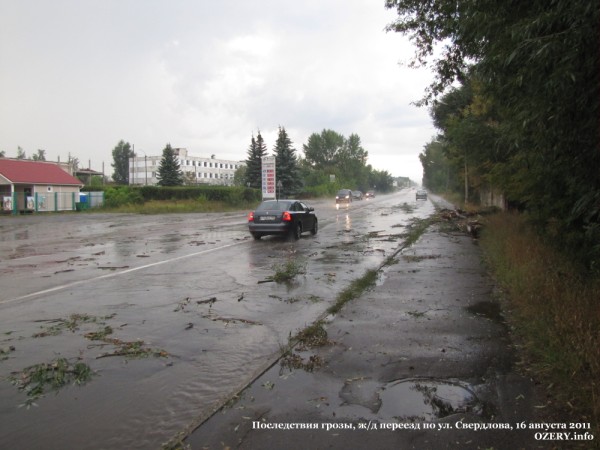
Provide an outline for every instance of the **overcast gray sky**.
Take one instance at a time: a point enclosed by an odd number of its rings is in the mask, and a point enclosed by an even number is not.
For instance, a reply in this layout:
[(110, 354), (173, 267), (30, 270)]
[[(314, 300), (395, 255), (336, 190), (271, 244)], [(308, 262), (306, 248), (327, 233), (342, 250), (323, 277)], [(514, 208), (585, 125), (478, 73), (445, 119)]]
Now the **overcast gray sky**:
[(309, 135), (329, 128), (345, 135), (358, 134), (369, 155), (368, 163), (395, 176), (409, 176), (420, 183), (422, 174), (418, 155), (435, 133), (427, 110), (410, 105), (421, 97), (432, 76), (427, 72), (401, 66), (414, 54), (407, 38), (383, 30), (394, 18), (394, 12), (386, 10), (381, 0), (0, 0), (0, 150), (14, 158), (20, 145), (29, 157), (43, 148), (48, 159), (65, 161), (70, 153), (85, 167), (101, 170), (104, 161), (106, 174), (112, 174), (112, 150), (121, 138), (148, 155), (159, 155), (166, 144), (187, 148), (191, 155), (244, 160), (252, 134), (260, 130), (271, 152), (279, 125), (284, 126), (300, 155)]

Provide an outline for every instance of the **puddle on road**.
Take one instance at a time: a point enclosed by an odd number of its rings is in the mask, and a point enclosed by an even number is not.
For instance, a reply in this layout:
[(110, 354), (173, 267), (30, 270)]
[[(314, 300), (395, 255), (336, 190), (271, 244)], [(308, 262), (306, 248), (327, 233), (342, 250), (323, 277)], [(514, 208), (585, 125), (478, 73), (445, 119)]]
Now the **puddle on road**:
[(377, 382), (367, 379), (358, 378), (360, 379), (346, 380), (342, 389), (339, 394), (345, 405), (359, 405), (371, 410), (372, 413), (376, 413), (381, 407), (381, 400), (376, 391)]
[(481, 316), (490, 320), (497, 323), (504, 323), (504, 319), (502, 315), (500, 304), (496, 302), (482, 301), (466, 307), (466, 310), (472, 314), (476, 315)]
[(388, 269), (389, 268), (385, 267), (383, 269), (379, 270), (377, 274), (377, 278), (374, 284), (378, 287), (382, 286), (385, 282), (388, 276), (387, 275)]
[(440, 419), (456, 413), (468, 413), (483, 415), (485, 410), (484, 405), (478, 398), (474, 391), (468, 384), (457, 381), (428, 379), (406, 379), (390, 382), (378, 393), (381, 400), (381, 407), (378, 412), (379, 416), (386, 419), (401, 418), (409, 418), (423, 420), (431, 420)]

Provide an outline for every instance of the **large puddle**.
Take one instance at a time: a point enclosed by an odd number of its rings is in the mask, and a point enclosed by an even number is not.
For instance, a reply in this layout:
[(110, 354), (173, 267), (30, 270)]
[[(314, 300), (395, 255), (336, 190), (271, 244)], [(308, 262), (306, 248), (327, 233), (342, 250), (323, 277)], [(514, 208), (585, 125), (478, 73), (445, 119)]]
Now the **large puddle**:
[(406, 419), (430, 421), (443, 418), (457, 413), (469, 413), (481, 416), (485, 414), (484, 403), (480, 401), (473, 388), (468, 384), (455, 380), (420, 379), (416, 378), (393, 381), (382, 388), (379, 393), (381, 404), (378, 415), (385, 419)]

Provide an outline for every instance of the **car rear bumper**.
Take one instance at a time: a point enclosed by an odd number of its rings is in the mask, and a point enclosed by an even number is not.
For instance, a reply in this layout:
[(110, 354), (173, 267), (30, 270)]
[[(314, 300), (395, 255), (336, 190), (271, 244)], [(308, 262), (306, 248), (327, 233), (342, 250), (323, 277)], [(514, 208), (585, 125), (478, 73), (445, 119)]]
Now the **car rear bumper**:
[(248, 225), (250, 233), (267, 234), (284, 234), (289, 232), (290, 226), (288, 222), (283, 223), (273, 224), (263, 224), (249, 223)]

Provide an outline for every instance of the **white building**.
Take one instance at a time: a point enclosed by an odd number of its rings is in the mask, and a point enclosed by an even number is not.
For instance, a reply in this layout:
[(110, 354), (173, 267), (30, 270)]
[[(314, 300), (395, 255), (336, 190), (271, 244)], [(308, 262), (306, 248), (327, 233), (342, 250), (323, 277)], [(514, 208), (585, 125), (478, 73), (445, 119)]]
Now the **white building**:
[[(245, 166), (245, 161), (236, 161), (217, 159), (213, 155), (209, 158), (188, 155), (187, 149), (183, 148), (175, 148), (174, 151), (179, 160), (179, 164), (184, 176), (184, 183), (188, 185), (201, 184), (224, 185), (228, 186), (233, 185), (235, 171), (240, 167)], [(162, 155), (158, 156), (143, 155), (137, 154), (137, 157), (129, 159), (129, 185), (155, 185), (159, 182), (156, 176), (159, 168)]]

